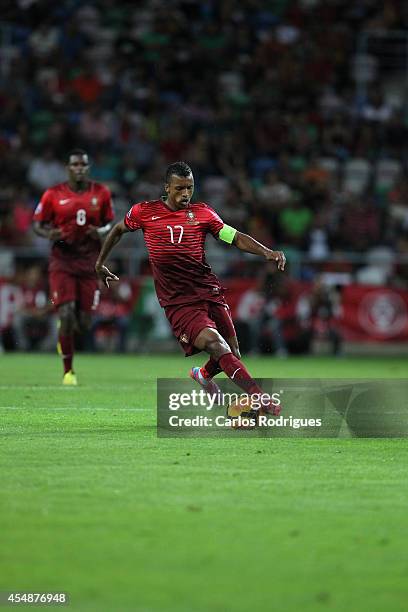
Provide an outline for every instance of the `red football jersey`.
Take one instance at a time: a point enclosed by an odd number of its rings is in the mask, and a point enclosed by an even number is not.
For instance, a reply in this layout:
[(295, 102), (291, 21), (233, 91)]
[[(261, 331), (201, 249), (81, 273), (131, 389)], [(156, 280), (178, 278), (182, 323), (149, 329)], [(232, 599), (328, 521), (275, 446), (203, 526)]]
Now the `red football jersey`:
[(100, 241), (87, 235), (86, 231), (90, 225), (100, 227), (112, 221), (114, 217), (110, 189), (99, 183), (90, 180), (88, 190), (79, 193), (72, 191), (67, 183), (59, 184), (47, 190), (43, 195), (34, 213), (34, 220), (47, 223), (54, 227), (61, 229), (63, 238), (53, 244), (50, 261), (50, 271), (68, 271), (79, 274), (85, 274), (94, 273), (94, 268), (101, 245)]
[(209, 232), (216, 238), (224, 223), (214, 210), (206, 204), (201, 202), (191, 204), (185, 209), (174, 211), (169, 208), (163, 200), (139, 202), (131, 208), (124, 219), (125, 226), (131, 231), (142, 229), (150, 260), (159, 302), (162, 307), (177, 304), (184, 304), (202, 300), (223, 301), (222, 288), (219, 281), (206, 261), (204, 248), (206, 236)]

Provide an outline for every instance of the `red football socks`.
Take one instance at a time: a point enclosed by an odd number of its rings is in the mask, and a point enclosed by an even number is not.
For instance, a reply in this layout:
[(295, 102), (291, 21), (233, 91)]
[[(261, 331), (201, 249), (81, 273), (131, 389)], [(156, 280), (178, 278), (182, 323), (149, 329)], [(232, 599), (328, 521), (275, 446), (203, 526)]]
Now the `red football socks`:
[(262, 394), (262, 391), (251, 376), (241, 361), (231, 353), (223, 354), (219, 361), (219, 365), (222, 369), (233, 382), (250, 395), (257, 393)]
[(59, 334), (59, 340), (61, 348), (64, 371), (64, 374), (71, 370), (72, 370), (72, 365), (74, 349), (74, 339), (73, 335), (63, 335)]
[(201, 369), (202, 375), (203, 373), (204, 378), (209, 379), (207, 378), (212, 378), (218, 374), (222, 371), (222, 368), (220, 367), (218, 362), (211, 357), (208, 361)]

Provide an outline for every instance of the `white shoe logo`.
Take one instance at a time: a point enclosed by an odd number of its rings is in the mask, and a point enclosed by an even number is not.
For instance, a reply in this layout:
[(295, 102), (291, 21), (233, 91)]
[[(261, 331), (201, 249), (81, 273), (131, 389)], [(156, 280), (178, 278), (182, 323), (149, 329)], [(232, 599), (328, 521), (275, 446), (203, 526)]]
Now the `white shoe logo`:
[(161, 218), (158, 216), (152, 216), (152, 221), (159, 219)]
[(62, 206), (63, 205), (70, 201), (70, 199), (61, 199), (63, 200), (59, 200), (59, 202)]

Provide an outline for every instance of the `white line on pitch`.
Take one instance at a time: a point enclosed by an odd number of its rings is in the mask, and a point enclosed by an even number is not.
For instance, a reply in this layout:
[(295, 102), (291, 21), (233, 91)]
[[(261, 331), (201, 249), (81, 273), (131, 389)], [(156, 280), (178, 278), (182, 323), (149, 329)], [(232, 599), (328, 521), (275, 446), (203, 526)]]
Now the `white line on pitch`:
[(83, 411), (107, 411), (111, 412), (120, 411), (133, 411), (137, 412), (142, 411), (153, 411), (153, 408), (124, 407), (118, 408), (88, 407), (90, 408), (82, 407), (45, 407), (13, 406), (0, 406), (0, 410), (13, 410), (48, 411), (64, 411), (71, 412), (80, 410)]
[[(57, 391), (57, 390), (66, 392), (68, 390), (84, 390), (82, 391), (91, 390), (106, 390), (113, 389), (117, 391), (118, 387), (114, 385), (80, 385), (77, 387), (57, 385), (12, 385), (0, 385), (0, 390), (6, 390), (11, 389), (16, 390), (20, 389), (25, 390), (48, 390)], [(120, 385), (120, 390), (135, 390), (139, 386), (138, 382), (133, 385)], [(152, 385), (156, 384), (152, 380)]]

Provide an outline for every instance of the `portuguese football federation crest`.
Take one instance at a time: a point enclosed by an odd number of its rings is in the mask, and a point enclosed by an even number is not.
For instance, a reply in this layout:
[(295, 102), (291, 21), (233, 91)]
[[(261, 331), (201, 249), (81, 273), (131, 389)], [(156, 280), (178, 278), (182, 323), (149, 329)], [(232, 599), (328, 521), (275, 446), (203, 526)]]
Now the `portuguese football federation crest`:
[(191, 225), (196, 225), (199, 223), (196, 219), (194, 212), (190, 209), (189, 208), (186, 212), (186, 214), (187, 222)]

